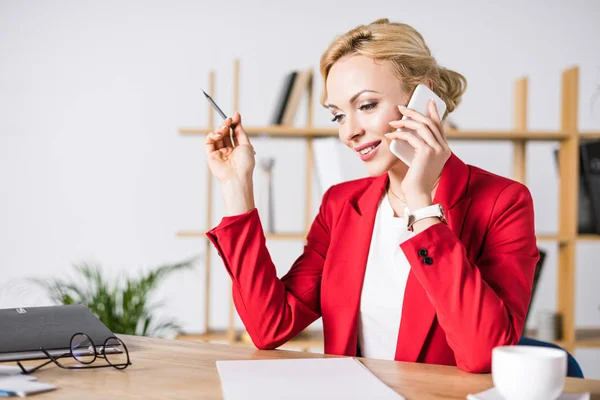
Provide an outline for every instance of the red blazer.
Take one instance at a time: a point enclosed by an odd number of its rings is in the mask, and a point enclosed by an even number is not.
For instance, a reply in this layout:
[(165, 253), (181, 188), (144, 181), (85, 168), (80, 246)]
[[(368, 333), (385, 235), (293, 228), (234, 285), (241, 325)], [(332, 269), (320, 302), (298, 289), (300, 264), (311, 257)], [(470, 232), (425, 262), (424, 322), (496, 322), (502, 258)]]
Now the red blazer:
[[(411, 266), (404, 297), (395, 360), (453, 365), (470, 372), (490, 372), (492, 351), (495, 346), (516, 344), (521, 337), (530, 300), (535, 266), (539, 258), (534, 229), (534, 213), (531, 195), (524, 185), (465, 164), (453, 154), (444, 167), (434, 201), (443, 205), (447, 213), (448, 225), (440, 223), (430, 227), (400, 245)], [(325, 193), (319, 212), (311, 226), (303, 252), (285, 276), (279, 279), (267, 249), (257, 210), (233, 217), (225, 217), (218, 226), (207, 233), (222, 259), (233, 282), (233, 295), (236, 308), (255, 345), (261, 349), (274, 349), (291, 339), (319, 317), (323, 317), (324, 353), (351, 356), (357, 356), (358, 318), (361, 291), (377, 208), (388, 181), (388, 174), (379, 177), (362, 179), (333, 186)]]

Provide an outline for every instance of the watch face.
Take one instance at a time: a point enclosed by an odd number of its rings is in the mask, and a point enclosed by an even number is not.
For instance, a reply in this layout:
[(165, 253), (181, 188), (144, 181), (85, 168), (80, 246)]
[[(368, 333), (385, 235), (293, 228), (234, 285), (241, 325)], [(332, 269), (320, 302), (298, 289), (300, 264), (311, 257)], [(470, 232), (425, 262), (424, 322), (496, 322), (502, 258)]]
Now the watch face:
[(439, 205), (440, 214), (440, 218), (442, 222), (446, 222), (446, 219), (444, 207), (440, 204)]

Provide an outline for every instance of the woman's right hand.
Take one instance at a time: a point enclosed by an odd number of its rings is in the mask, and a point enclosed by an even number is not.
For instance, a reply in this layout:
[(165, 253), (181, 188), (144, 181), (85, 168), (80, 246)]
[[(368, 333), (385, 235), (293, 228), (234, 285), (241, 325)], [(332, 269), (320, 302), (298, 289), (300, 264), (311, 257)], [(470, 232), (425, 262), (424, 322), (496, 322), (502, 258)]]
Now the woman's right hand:
[[(254, 150), (241, 124), (241, 118), (240, 114), (236, 112), (233, 117), (227, 118), (224, 122), (222, 126), (207, 135), (205, 142), (205, 148), (209, 167), (213, 175), (222, 183), (226, 183), (232, 181), (242, 181), (251, 180), (255, 164)], [(235, 125), (233, 136), (237, 146), (233, 146), (229, 133), (232, 124)]]
[[(205, 148), (209, 167), (212, 173), (221, 184), (224, 196), (224, 201), (227, 215), (231, 216), (245, 213), (255, 208), (253, 189), (253, 172), (255, 165), (255, 152), (241, 124), (241, 115), (236, 112), (232, 118), (227, 118), (221, 127), (207, 135), (205, 142)], [(229, 133), (232, 123), (235, 127), (232, 135), (237, 145), (233, 146)]]

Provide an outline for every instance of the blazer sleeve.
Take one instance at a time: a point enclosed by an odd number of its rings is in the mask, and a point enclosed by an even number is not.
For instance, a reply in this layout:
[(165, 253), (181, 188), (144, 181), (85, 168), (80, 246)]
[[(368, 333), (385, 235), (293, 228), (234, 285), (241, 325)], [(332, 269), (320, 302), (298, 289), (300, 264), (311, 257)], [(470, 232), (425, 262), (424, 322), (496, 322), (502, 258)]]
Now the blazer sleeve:
[(320, 301), (320, 292), (322, 273), (330, 239), (330, 216), (327, 210), (327, 199), (331, 188), (325, 193), (319, 212), (310, 228), (302, 255), (296, 260), (287, 274), (279, 279), (265, 243), (265, 237), (256, 208), (242, 215), (223, 218), (219, 225), (206, 234), (217, 250), (231, 279), (234, 304), (255, 346), (260, 349), (275, 349), (295, 336), (321, 316)]
[[(532, 283), (539, 252), (536, 244), (533, 203), (530, 193), (524, 185), (514, 182), (503, 189), (496, 200), (480, 254), (475, 263), (469, 262), (465, 247), (447, 225), (437, 223), (400, 245), (411, 265), (412, 270), (425, 290), (436, 311), (439, 324), (445, 332), (448, 344), (453, 349), (458, 367), (469, 372), (490, 372), (492, 349), (497, 346), (517, 344), (524, 328), (527, 311), (530, 302)], [(433, 262), (428, 266), (419, 255), (419, 249), (426, 249)]]

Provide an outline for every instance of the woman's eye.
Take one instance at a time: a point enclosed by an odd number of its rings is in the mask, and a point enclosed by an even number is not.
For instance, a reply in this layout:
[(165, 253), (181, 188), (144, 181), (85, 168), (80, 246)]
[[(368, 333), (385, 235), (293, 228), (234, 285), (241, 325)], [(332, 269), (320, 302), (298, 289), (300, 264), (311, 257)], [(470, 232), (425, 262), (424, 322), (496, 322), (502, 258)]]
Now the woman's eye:
[(343, 114), (338, 114), (333, 117), (332, 122), (338, 122), (338, 124), (343, 116)]
[(362, 105), (359, 109), (362, 111), (367, 111), (372, 109), (378, 104), (376, 103), (369, 103)]

